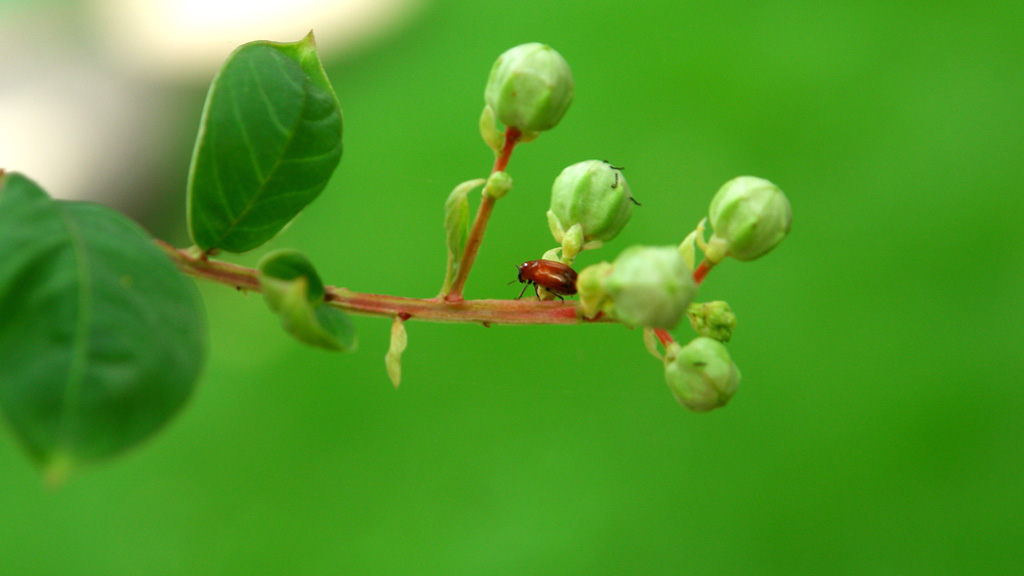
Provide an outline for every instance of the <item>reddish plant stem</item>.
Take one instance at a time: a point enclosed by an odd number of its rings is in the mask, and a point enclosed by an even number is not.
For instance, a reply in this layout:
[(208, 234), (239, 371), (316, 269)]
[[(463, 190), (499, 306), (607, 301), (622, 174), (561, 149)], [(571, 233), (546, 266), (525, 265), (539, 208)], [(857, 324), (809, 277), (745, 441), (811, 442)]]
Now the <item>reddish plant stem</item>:
[(462, 293), (470, 270), (474, 262), (483, 238), (483, 234), (485, 230), (496, 200), (492, 196), (484, 195), (468, 236), (457, 274), (449, 291), (445, 296), (445, 300), (451, 302), (461, 301), (463, 297)]
[(708, 260), (706, 259), (701, 262), (693, 273), (693, 278), (698, 287), (703, 282), (707, 275), (714, 265)]
[(492, 170), (492, 174), (500, 171), (504, 171), (508, 164), (514, 148), (517, 143), (519, 138), (523, 134), (516, 128), (510, 127), (506, 129), (504, 146), (496, 159)]
[[(456, 276), (448, 293), (444, 298), (449, 302), (458, 302), (463, 300), (463, 290), (470, 271), (474, 263), (496, 200), (492, 197), (485, 194), (482, 200), (467, 238)], [(505, 133), (505, 143), (495, 162), (492, 173), (504, 171), (508, 164), (514, 148), (521, 134), (517, 128), (508, 127)]]
[[(390, 318), (397, 316), (407, 319), (453, 323), (508, 324), (576, 324), (614, 322), (601, 314), (592, 320), (578, 316), (574, 303), (546, 302), (531, 300), (464, 300), (449, 302), (440, 298), (422, 299), (360, 293), (343, 288), (326, 286), (326, 304), (350, 313)], [(156, 243), (183, 272), (191, 276), (249, 291), (262, 292), (255, 269), (197, 256), (186, 249), (178, 249), (157, 239)]]
[(667, 348), (670, 344), (674, 342), (674, 338), (672, 336), (667, 330), (660, 328), (655, 328), (654, 331), (655, 334), (663, 346)]
[(574, 305), (570, 303), (517, 300), (465, 300), (450, 302), (439, 298), (419, 299), (382, 295), (357, 293), (343, 288), (327, 287), (327, 303), (345, 311), (358, 314), (384, 317), (405, 316), (413, 320), (453, 323), (508, 324), (576, 324), (594, 322), (607, 322), (606, 319), (587, 320), (578, 316)]

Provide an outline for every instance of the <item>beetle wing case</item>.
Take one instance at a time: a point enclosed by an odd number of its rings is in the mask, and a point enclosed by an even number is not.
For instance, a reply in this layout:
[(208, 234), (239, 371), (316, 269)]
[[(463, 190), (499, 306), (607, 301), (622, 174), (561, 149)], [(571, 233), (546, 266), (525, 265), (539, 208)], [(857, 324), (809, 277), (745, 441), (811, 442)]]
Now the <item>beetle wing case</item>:
[(526, 262), (518, 266), (519, 274), (518, 278), (520, 282), (539, 286), (559, 296), (570, 296), (577, 293), (576, 282), (578, 276), (575, 270), (569, 266), (556, 261), (542, 260), (535, 260)]

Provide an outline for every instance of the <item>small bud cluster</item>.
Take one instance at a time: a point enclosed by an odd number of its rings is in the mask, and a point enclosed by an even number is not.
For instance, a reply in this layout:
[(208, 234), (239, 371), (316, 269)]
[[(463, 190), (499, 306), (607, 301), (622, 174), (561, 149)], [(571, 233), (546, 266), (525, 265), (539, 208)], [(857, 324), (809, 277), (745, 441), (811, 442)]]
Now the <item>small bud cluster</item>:
[(707, 337), (723, 342), (729, 342), (737, 324), (737, 318), (728, 303), (720, 300), (697, 304), (691, 304), (687, 312), (692, 327), (699, 335)]

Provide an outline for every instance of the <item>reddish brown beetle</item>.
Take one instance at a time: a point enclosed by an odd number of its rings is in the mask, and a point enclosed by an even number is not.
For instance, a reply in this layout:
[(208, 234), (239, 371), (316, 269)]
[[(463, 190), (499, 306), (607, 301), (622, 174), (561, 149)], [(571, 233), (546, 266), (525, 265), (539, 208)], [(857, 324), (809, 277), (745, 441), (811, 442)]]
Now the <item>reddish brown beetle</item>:
[(562, 300), (562, 296), (570, 296), (577, 293), (576, 284), (577, 272), (569, 266), (556, 261), (544, 260), (532, 260), (517, 266), (519, 282), (526, 284), (517, 299), (521, 298), (530, 284), (535, 285), (535, 292), (539, 286), (544, 288)]

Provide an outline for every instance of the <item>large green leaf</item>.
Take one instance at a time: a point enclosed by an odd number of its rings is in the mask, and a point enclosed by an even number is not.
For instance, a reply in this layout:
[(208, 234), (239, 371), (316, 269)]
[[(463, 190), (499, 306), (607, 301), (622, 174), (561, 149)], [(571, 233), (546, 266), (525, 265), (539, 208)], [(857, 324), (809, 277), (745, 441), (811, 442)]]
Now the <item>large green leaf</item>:
[(227, 60), (209, 89), (190, 170), (188, 189), (188, 216), (191, 238), (200, 248), (242, 252), (258, 247), (273, 237), (321, 193), (339, 162), (342, 151), (342, 117), (339, 103), (323, 70), (311, 34), (298, 43), (283, 44), (260, 41), (242, 45)]
[(33, 459), (52, 474), (59, 475), (80, 464), (110, 456), (135, 445), (161, 428), (187, 400), (199, 373), (206, 347), (204, 315), (197, 291), (137, 225), (116, 212), (100, 205), (52, 200), (30, 180), (16, 173), (0, 177), (0, 410)]

